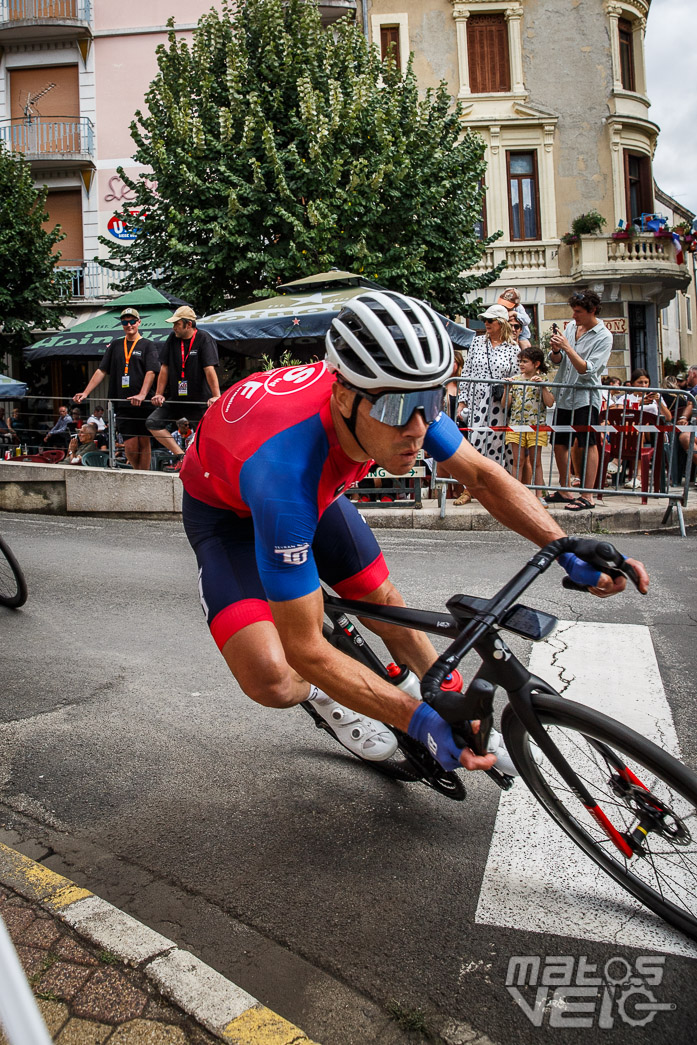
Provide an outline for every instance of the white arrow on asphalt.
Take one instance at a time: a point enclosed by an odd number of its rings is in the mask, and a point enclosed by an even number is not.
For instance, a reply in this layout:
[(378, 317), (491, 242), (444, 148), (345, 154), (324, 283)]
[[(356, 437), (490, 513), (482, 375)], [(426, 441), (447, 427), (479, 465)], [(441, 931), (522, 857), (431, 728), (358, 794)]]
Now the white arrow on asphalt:
[[(550, 818), (521, 781), (510, 792), (502, 794), (476, 913), (476, 922), (697, 957), (697, 947), (652, 915), (586, 857)], [(529, 669), (558, 689), (566, 682), (565, 697), (590, 706), (622, 722), (677, 755), (679, 746), (671, 712), (665, 694), (649, 630), (645, 626), (565, 621), (548, 641), (534, 645)]]

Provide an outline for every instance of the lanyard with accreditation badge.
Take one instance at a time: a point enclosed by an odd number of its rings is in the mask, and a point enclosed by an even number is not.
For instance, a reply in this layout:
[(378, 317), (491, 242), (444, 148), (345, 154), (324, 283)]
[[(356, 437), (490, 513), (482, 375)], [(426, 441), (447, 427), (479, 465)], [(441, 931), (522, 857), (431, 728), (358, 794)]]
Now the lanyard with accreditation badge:
[(185, 357), (184, 344), (184, 340), (181, 341), (181, 357), (182, 363), (181, 374), (181, 378), (178, 383), (178, 396), (186, 396), (188, 386), (185, 373), (185, 367), (192, 350), (197, 332), (197, 330), (194, 330), (191, 340), (190, 339), (188, 350)]
[(138, 334), (128, 350), (127, 345), (127, 338), (124, 336), (124, 348), (125, 366), (121, 381), (122, 388), (129, 388), (130, 384), (130, 378), (128, 373), (130, 360), (134, 347), (141, 338), (141, 334)]

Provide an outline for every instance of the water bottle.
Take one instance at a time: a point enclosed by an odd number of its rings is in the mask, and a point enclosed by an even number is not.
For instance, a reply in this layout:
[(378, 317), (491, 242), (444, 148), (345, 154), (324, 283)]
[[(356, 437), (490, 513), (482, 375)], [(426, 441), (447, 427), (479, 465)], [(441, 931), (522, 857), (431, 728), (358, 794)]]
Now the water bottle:
[[(416, 699), (421, 700), (421, 694), (420, 681), (413, 671), (409, 670), (406, 666), (399, 666), (394, 663), (389, 663), (386, 669), (393, 683), (405, 692)], [(447, 691), (462, 691), (463, 681), (459, 672), (456, 668), (452, 673), (448, 675), (441, 685), (441, 689)]]
[(420, 681), (416, 674), (405, 666), (399, 666), (394, 663), (389, 663), (386, 668), (392, 682), (405, 692), (417, 700), (422, 700), (421, 696)]

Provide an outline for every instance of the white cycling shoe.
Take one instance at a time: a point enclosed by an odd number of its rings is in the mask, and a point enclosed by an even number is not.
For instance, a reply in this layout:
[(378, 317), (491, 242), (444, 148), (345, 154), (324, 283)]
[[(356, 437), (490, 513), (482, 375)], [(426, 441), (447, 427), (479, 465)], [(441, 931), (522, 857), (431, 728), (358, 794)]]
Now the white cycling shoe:
[(398, 746), (397, 738), (385, 724), (357, 713), (339, 704), (318, 688), (312, 687), (307, 703), (325, 720), (337, 740), (354, 755), (369, 761), (383, 761), (394, 755)]
[(487, 747), (487, 752), (496, 755), (496, 761), (494, 768), (508, 776), (515, 777), (519, 774), (507, 750), (501, 734), (492, 727), (488, 740)]

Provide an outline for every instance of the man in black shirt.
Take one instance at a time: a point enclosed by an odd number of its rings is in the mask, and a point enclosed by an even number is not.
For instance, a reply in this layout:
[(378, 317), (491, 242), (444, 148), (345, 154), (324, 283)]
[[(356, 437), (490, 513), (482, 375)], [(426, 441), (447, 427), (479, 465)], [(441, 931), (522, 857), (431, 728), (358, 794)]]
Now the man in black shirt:
[(107, 347), (98, 368), (90, 379), (84, 391), (73, 396), (75, 402), (80, 403), (103, 381), (104, 377), (109, 376), (108, 397), (115, 402), (116, 426), (124, 441), (124, 448), (127, 460), (135, 470), (149, 470), (151, 462), (151, 440), (145, 424), (149, 409), (142, 405), (151, 388), (160, 367), (157, 350), (153, 342), (139, 334), (141, 318), (136, 308), (125, 308), (119, 316), (125, 336), (114, 339)]
[(151, 401), (156, 408), (149, 416), (146, 423), (151, 434), (178, 458), (183, 458), (184, 451), (177, 443), (166, 427), (167, 422), (176, 421), (184, 412), (182, 408), (186, 403), (186, 416), (194, 425), (201, 419), (207, 408), (221, 396), (216, 368), (218, 356), (215, 340), (208, 333), (197, 329), (195, 312), (190, 306), (181, 306), (166, 322), (173, 324), (173, 331), (160, 350), (160, 368), (156, 392)]

